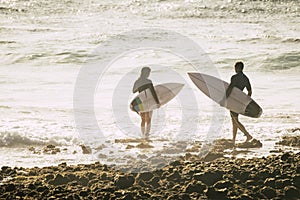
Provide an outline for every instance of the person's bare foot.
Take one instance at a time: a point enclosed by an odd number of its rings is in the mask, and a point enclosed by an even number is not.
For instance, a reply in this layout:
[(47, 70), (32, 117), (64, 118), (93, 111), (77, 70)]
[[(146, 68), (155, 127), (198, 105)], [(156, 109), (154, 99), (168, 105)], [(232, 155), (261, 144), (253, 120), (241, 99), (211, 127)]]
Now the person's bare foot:
[(245, 142), (248, 142), (254, 138), (250, 135), (248, 136), (247, 137), (247, 138)]

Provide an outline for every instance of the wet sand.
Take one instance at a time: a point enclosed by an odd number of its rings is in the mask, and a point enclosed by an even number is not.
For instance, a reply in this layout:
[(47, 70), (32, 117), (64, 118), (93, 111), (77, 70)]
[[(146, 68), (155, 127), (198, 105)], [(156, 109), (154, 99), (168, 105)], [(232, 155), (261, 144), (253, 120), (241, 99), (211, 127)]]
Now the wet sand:
[[(191, 153), (201, 146), (199, 142), (189, 148), (189, 152), (179, 158), (160, 168), (154, 167), (148, 171), (136, 173), (132, 172), (125, 172), (120, 169), (114, 168), (97, 162), (93, 164), (82, 164), (69, 166), (65, 163), (61, 163), (60, 165), (40, 168), (13, 168), (2, 166), (0, 173), (0, 199), (175, 199), (295, 199), (300, 199), (300, 153), (288, 152), (282, 152), (265, 157), (248, 159), (242, 158), (228, 157), (224, 156), (224, 151), (231, 145), (230, 140), (222, 139), (214, 142), (213, 148), (205, 155)], [(298, 135), (293, 137), (284, 137), (277, 143), (291, 146), (300, 146)], [(260, 145), (257, 141), (247, 145)], [(132, 167), (138, 164), (133, 162)]]

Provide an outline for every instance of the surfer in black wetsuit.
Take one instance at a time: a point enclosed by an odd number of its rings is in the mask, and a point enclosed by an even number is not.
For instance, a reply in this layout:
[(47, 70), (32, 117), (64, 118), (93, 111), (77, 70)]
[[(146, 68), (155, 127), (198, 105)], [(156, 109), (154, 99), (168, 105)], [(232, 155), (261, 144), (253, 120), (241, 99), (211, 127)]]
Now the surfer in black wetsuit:
[[(228, 98), (232, 91), (233, 87), (235, 87), (243, 91), (244, 88), (246, 88), (248, 92), (248, 96), (250, 96), (252, 95), (252, 91), (250, 82), (248, 78), (243, 72), (244, 65), (242, 62), (238, 62), (235, 64), (235, 68), (236, 74), (231, 77), (231, 81), (226, 91), (226, 98)], [(233, 144), (235, 145), (236, 136), (237, 134), (237, 130), (239, 129), (244, 133), (247, 138), (245, 142), (247, 142), (251, 140), (253, 138), (248, 132), (243, 125), (238, 119), (238, 116), (239, 114), (232, 111), (230, 111), (231, 119), (232, 119), (233, 131)], [(224, 98), (221, 102), (220, 104), (223, 105), (225, 104)]]
[[(157, 95), (155, 91), (151, 80), (149, 79), (148, 78), (150, 74), (151, 70), (149, 67), (143, 67), (141, 71), (141, 73), (140, 77), (135, 81), (132, 92), (134, 93), (138, 91), (140, 93), (145, 90), (149, 88), (153, 97), (154, 98), (156, 102), (158, 107), (159, 107), (160, 103), (158, 99)], [(150, 132), (151, 124), (152, 111), (148, 112), (144, 112), (138, 113), (141, 117), (142, 120), (141, 125), (141, 131), (143, 136), (148, 137)]]

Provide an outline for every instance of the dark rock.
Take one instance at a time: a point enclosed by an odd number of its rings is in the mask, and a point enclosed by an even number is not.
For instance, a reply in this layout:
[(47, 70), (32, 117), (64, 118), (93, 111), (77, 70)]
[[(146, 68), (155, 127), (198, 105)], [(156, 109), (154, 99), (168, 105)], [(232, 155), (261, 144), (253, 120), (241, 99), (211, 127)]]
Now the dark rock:
[(183, 189), (184, 192), (189, 194), (194, 192), (199, 193), (203, 193), (203, 192), (206, 188), (206, 184), (205, 186), (202, 182), (198, 181), (194, 181), (190, 183)]
[(65, 178), (66, 176), (68, 178), (70, 182), (78, 180), (78, 178), (75, 174), (69, 173), (70, 174), (65, 174)]
[(98, 183), (100, 181), (97, 179), (92, 179), (94, 180), (90, 180), (88, 183), (88, 187), (90, 187)]
[(142, 173), (139, 173), (137, 177), (137, 181), (138, 180), (148, 181), (153, 178), (153, 176), (154, 176), (152, 172), (146, 172)]
[(31, 190), (35, 190), (36, 188), (37, 187), (33, 184), (30, 184), (26, 187)]
[(120, 175), (116, 177), (114, 183), (117, 188), (124, 189), (131, 187), (133, 185), (135, 180), (133, 176), (131, 175), (126, 175), (122, 176)]
[(216, 190), (215, 188), (211, 187), (209, 187), (206, 192), (206, 197), (207, 195), (208, 199), (221, 199), (223, 200), (228, 199), (227, 196), (228, 190), (226, 189)]
[(298, 174), (299, 175), (295, 175), (293, 178), (293, 182), (294, 186), (296, 186), (299, 190), (300, 188), (300, 175)]
[(49, 145), (48, 145), (44, 148), (53, 149), (55, 148), (55, 146), (51, 144)]
[(135, 183), (138, 185), (144, 188), (148, 188), (149, 187), (147, 183), (146, 184), (143, 180), (139, 180)]
[(89, 146), (81, 145), (80, 146), (82, 150), (82, 153), (85, 154), (91, 154), (92, 152), (91, 148)]
[(38, 174), (36, 170), (30, 170), (28, 174), (30, 176), (37, 176)]
[(273, 188), (266, 186), (264, 187), (260, 190), (261, 193), (269, 199), (271, 199), (275, 197), (276, 197), (276, 192)]
[(83, 197), (87, 197), (88, 196), (90, 191), (86, 190), (82, 190), (81, 192), (80, 190), (79, 196)]
[(49, 181), (49, 184), (56, 186), (61, 185), (67, 184), (69, 181), (69, 179), (68, 178), (63, 176), (60, 174), (56, 174), (55, 178), (54, 179)]
[(37, 191), (40, 192), (40, 193), (45, 191), (49, 189), (45, 186), (39, 186), (38, 188), (37, 186)]
[(26, 194), (22, 191), (18, 191), (17, 193), (16, 191), (16, 197), (24, 197), (25, 195)]
[(170, 181), (180, 181), (181, 180), (181, 176), (178, 171), (174, 171), (171, 175), (167, 176), (167, 179)]
[(256, 139), (255, 139), (251, 140), (252, 141), (237, 144), (235, 145), (239, 148), (260, 148), (262, 147), (262, 143), (258, 140)]
[(3, 166), (1, 167), (2, 173), (4, 173), (5, 174), (11, 170), (11, 168), (7, 166)]
[(287, 186), (285, 187), (284, 188), (284, 195), (286, 199), (300, 199), (300, 193), (299, 189), (298, 189), (294, 186)]
[(250, 174), (250, 172), (246, 171), (242, 172), (240, 174), (240, 181), (243, 182), (247, 181)]
[(58, 165), (58, 166), (62, 168), (66, 168), (67, 167), (67, 163), (65, 162), (62, 163)]
[(54, 175), (52, 174), (46, 174), (45, 177), (45, 181), (48, 182), (53, 179), (54, 179)]
[(286, 186), (292, 185), (291, 184), (291, 180), (287, 179), (280, 179), (275, 181), (275, 185), (277, 189), (281, 189), (285, 187)]
[(154, 177), (153, 177), (150, 181), (146, 182), (154, 188), (156, 188), (160, 187), (159, 180), (160, 182), (160, 178), (156, 176)]
[(282, 162), (283, 161), (287, 161), (290, 156), (291, 156), (289, 152), (286, 152), (288, 153), (284, 153), (281, 157)]
[(80, 200), (81, 199), (79, 195), (77, 194), (73, 194), (72, 196), (74, 200)]
[(109, 181), (113, 180), (113, 177), (109, 176), (109, 174), (105, 172), (103, 173), (102, 173), (100, 177), (102, 181), (103, 180), (109, 180)]
[(79, 183), (83, 186), (87, 186), (89, 181), (86, 177), (82, 176), (83, 177), (78, 178), (78, 183)]
[(89, 173), (86, 175), (89, 180), (96, 179), (97, 177), (98, 176), (94, 173), (90, 173), (92, 172)]
[(244, 194), (240, 196), (237, 198), (240, 200), (251, 200), (255, 199), (247, 194)]
[(217, 152), (209, 152), (203, 159), (204, 161), (209, 162), (215, 160), (219, 158), (221, 158), (225, 155), (223, 153)]
[(173, 161), (175, 162), (171, 162), (170, 165), (174, 167), (181, 165), (181, 162), (179, 161)]
[(8, 184), (5, 186), (5, 190), (6, 192), (10, 192), (16, 190), (16, 185), (14, 184)]
[(168, 196), (167, 200), (178, 200), (179, 199), (179, 195), (178, 194), (174, 194), (172, 195), (168, 195)]
[(27, 196), (33, 198), (31, 197), (36, 197), (40, 195), (35, 191), (31, 191), (30, 194), (29, 192)]
[(253, 180), (248, 180), (244, 183), (248, 186), (256, 186), (257, 184), (257, 182)]
[(130, 200), (134, 199), (134, 196), (131, 194), (126, 194), (120, 199), (125, 200)]
[(267, 186), (274, 188), (276, 188), (275, 181), (275, 179), (273, 178), (268, 178), (264, 181), (264, 185)]
[(221, 180), (217, 182), (216, 182), (213, 187), (218, 189), (222, 189), (227, 188), (227, 189), (232, 187), (233, 185), (233, 183), (228, 180)]
[(260, 178), (258, 179), (264, 180), (269, 177), (271, 177), (271, 175), (267, 170), (263, 170), (257, 173), (259, 174), (256, 176)]
[(186, 193), (182, 194), (179, 194), (179, 199), (184, 200), (191, 200), (191, 198), (189, 194), (184, 194)]
[(113, 193), (115, 191), (115, 187), (111, 186), (106, 186), (100, 190), (103, 192), (108, 193)]
[(300, 166), (297, 166), (296, 173), (299, 174), (300, 174)]
[(194, 179), (200, 181), (209, 186), (213, 185), (213, 184), (222, 179), (223, 173), (224, 172), (218, 171), (209, 171), (202, 173), (198, 173), (194, 175)]

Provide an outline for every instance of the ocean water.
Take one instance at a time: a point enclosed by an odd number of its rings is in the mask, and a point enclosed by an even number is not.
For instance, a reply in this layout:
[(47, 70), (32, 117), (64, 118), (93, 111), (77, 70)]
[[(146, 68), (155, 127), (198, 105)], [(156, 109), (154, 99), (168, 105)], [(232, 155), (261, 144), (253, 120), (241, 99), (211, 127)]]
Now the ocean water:
[[(146, 65), (152, 68), (151, 78), (154, 84), (166, 82), (180, 82), (186, 84), (179, 96), (162, 108), (154, 112), (151, 138), (157, 141), (157, 148), (181, 141), (210, 141), (216, 138), (231, 138), (231, 125), (228, 112), (214, 103), (200, 92), (189, 79), (186, 72), (195, 71), (212, 74), (228, 81), (234, 73), (233, 66), (236, 61), (242, 60), (245, 64), (245, 72), (251, 81), (253, 89), (253, 98), (260, 104), (264, 111), (262, 118), (254, 119), (241, 116), (241, 120), (252, 135), (263, 142), (265, 148), (253, 150), (251, 155), (259, 156), (268, 154), (282, 135), (292, 133), (291, 129), (299, 128), (300, 116), (300, 78), (300, 27), (300, 0), (280, 1), (276, 0), (262, 1), (226, 0), (202, 1), (190, 0), (182, 1), (176, 0), (152, 1), (126, 0), (118, 2), (110, 0), (79, 1), (1, 0), (0, 5), (0, 158), (0, 166), (40, 166), (53, 165), (63, 162), (73, 163), (110, 162), (100, 156), (104, 154), (117, 159), (123, 156), (143, 153), (152, 154), (151, 150), (144, 153), (138, 150), (127, 152), (124, 145), (112, 142), (117, 138), (140, 138), (139, 117), (129, 110), (128, 104), (134, 96), (131, 91), (132, 85), (139, 75), (139, 70)], [(43, 148), (50, 144), (60, 148), (61, 152), (54, 155), (43, 152)], [(81, 144), (92, 147), (93, 154), (85, 155), (81, 153)], [(244, 140), (243, 135), (238, 133), (238, 141)], [(34, 147), (36, 153), (28, 149)]]

